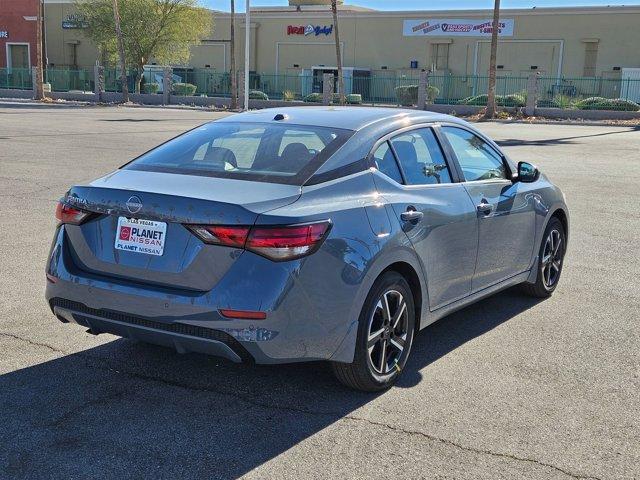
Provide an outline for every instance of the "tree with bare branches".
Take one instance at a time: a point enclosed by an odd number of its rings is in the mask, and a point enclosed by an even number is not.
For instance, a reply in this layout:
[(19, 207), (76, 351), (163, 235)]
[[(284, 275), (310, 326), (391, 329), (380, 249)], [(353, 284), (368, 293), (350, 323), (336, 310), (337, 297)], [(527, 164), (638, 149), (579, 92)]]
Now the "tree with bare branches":
[(499, 30), (500, 0), (495, 0), (492, 28), (491, 46), (489, 71), (488, 96), (487, 105), (484, 118), (490, 119), (495, 118), (496, 112), (496, 71), (498, 39)]

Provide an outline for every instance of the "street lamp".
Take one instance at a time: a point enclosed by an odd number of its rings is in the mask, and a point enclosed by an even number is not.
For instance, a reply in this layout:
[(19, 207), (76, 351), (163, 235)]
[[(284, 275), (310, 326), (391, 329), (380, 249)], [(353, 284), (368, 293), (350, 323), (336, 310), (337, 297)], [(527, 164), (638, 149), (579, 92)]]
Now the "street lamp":
[(245, 80), (244, 91), (244, 110), (247, 111), (249, 110), (249, 95), (250, 55), (250, 0), (246, 0), (246, 9), (245, 32), (245, 75), (244, 82)]

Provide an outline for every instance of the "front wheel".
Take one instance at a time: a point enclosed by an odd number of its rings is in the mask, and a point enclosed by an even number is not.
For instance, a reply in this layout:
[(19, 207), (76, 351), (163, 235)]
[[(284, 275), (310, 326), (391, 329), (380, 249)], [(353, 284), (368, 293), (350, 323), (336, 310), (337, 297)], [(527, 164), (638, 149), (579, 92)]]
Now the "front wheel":
[(396, 382), (408, 359), (412, 345), (415, 325), (415, 309), (411, 290), (405, 278), (396, 272), (386, 272), (375, 282), (365, 302), (359, 320), (358, 333), (354, 360), (351, 364), (337, 363), (332, 364), (333, 371), (340, 382), (351, 388), (364, 391), (379, 391), (390, 387)]
[(559, 219), (554, 216), (549, 222), (543, 236), (538, 258), (538, 269), (536, 283), (523, 283), (523, 289), (525, 293), (531, 296), (541, 298), (546, 298), (552, 295), (559, 282), (563, 266), (565, 251), (566, 253), (566, 234), (563, 226)]

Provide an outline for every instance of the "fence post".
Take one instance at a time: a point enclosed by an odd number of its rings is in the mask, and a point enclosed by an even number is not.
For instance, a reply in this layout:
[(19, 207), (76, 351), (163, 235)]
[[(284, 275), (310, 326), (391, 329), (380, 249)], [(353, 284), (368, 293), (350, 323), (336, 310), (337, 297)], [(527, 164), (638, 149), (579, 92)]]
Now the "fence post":
[(163, 105), (169, 105), (171, 102), (171, 97), (173, 85), (172, 77), (173, 71), (171, 67), (164, 67), (163, 70), (163, 100), (162, 98)]
[(99, 103), (102, 102), (102, 95), (105, 90), (104, 71), (104, 67), (100, 65), (96, 64), (94, 67), (94, 87), (95, 101)]
[(539, 76), (537, 72), (529, 76), (527, 88), (527, 100), (525, 109), (525, 113), (527, 116), (531, 116), (535, 115), (535, 110), (537, 106), (538, 88), (538, 82)]
[(427, 95), (429, 76), (428, 71), (421, 71), (420, 73), (419, 80), (417, 100), (417, 105), (418, 109), (422, 110), (426, 110)]
[(242, 110), (249, 109), (244, 105), (245, 97), (245, 73), (244, 68), (238, 72), (238, 104)]
[(329, 105), (332, 101), (334, 86), (334, 75), (331, 73), (323, 73), (323, 94), (322, 101), (324, 105)]

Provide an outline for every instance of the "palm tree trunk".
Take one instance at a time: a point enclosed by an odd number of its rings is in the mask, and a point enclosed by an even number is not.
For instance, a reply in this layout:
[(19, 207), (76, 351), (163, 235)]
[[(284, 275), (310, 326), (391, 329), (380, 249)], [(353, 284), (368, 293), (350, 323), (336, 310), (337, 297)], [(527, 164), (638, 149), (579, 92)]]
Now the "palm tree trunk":
[(342, 57), (340, 45), (340, 41), (338, 24), (337, 7), (337, 0), (331, 0), (331, 6), (333, 15), (335, 42), (336, 50), (336, 54), (338, 73), (338, 92), (340, 100), (340, 104), (345, 104), (344, 87), (344, 82), (342, 62)]
[(120, 62), (123, 103), (129, 102), (129, 96), (127, 74), (125, 53), (123, 37), (121, 27), (118, 0), (113, 0), (113, 4), (114, 18), (117, 42)]
[(238, 94), (237, 77), (235, 57), (235, 0), (231, 0), (230, 37), (230, 69), (231, 91), (231, 104), (230, 108), (235, 111), (238, 107)]
[(484, 117), (488, 119), (495, 118), (496, 112), (496, 73), (497, 53), (500, 9), (500, 0), (495, 0), (494, 13), (493, 17), (490, 61), (489, 74), (488, 97), (486, 111)]
[(36, 91), (35, 96), (36, 100), (41, 100), (45, 98), (44, 90), (43, 53), (42, 49), (43, 41), (43, 5), (42, 0), (38, 0), (38, 5), (37, 20), (36, 35)]

